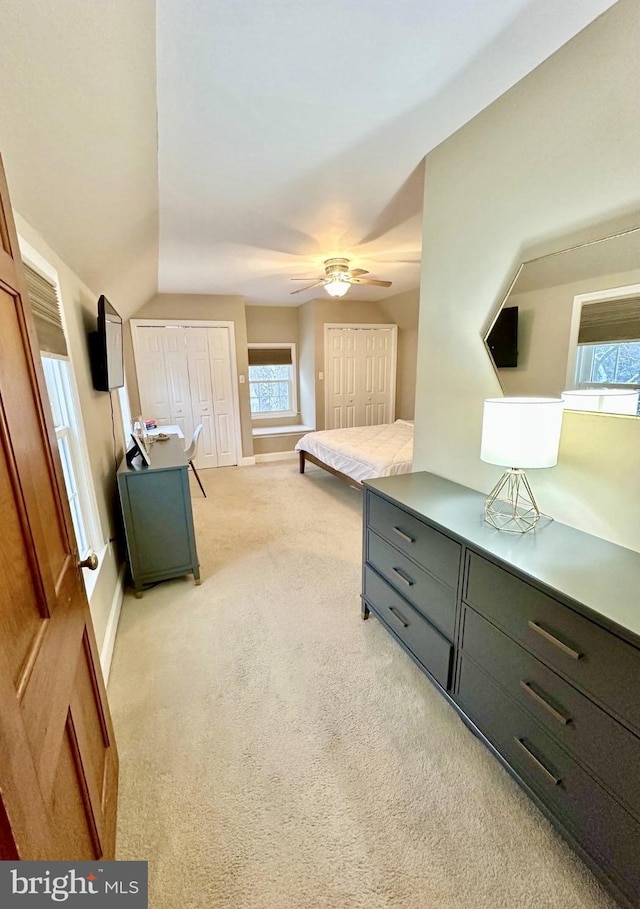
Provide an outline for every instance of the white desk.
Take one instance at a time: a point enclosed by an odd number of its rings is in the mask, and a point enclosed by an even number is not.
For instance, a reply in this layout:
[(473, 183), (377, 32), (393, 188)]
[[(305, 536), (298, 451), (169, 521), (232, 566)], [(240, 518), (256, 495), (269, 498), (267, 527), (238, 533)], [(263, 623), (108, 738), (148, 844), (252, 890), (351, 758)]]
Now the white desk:
[(156, 436), (162, 433), (169, 435), (177, 435), (180, 439), (184, 439), (184, 434), (178, 425), (160, 425), (156, 428), (147, 430), (147, 434), (150, 436)]

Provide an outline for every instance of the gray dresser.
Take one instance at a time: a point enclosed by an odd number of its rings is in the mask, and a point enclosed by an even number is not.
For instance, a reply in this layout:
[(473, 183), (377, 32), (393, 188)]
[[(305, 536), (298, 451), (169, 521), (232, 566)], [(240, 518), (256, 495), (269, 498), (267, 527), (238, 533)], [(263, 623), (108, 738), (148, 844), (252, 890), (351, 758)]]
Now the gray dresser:
[(124, 458), (117, 471), (117, 482), (122, 512), (130, 577), (138, 598), (142, 595), (144, 586), (159, 581), (192, 573), (196, 584), (200, 583), (199, 565), (196, 547), (188, 475), (188, 466), (181, 440), (175, 435), (164, 441), (156, 441), (150, 448), (151, 465), (145, 465), (138, 456), (129, 464)]
[(425, 472), (365, 481), (364, 518), (363, 618), (373, 612), (552, 821), (624, 906), (640, 907), (640, 554), (552, 521), (525, 535), (496, 531), (482, 521), (484, 495)]

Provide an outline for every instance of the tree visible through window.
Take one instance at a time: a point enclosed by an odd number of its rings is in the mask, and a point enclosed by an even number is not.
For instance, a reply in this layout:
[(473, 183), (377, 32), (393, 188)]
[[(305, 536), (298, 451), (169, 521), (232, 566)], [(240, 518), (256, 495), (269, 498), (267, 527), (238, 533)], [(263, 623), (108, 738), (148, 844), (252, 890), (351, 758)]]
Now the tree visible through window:
[(275, 416), (294, 415), (297, 410), (295, 391), (295, 361), (293, 344), (286, 344), (275, 346), (259, 345), (249, 346), (249, 386), (251, 411), (254, 416)]

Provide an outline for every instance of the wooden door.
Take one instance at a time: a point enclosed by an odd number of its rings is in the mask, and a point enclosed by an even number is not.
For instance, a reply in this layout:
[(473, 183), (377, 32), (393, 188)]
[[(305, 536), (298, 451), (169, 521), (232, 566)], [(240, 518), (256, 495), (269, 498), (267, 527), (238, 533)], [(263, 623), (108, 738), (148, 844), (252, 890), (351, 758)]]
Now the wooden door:
[(196, 468), (214, 468), (219, 466), (218, 460), (214, 414), (213, 393), (207, 328), (187, 327), (183, 329), (186, 336), (186, 344), (191, 401), (194, 427), (201, 423), (203, 427), (194, 461)]
[(207, 328), (213, 396), (215, 435), (218, 461), (220, 466), (232, 466), (237, 464), (235, 418), (235, 409), (237, 405), (237, 399), (235, 399), (232, 378), (231, 341), (229, 328), (221, 326)]
[(75, 550), (75, 542), (20, 259), (4, 173), (0, 161), (0, 512), (2, 519), (0, 547), (0, 859), (90, 860), (114, 856), (117, 783), (117, 753), (87, 600)]

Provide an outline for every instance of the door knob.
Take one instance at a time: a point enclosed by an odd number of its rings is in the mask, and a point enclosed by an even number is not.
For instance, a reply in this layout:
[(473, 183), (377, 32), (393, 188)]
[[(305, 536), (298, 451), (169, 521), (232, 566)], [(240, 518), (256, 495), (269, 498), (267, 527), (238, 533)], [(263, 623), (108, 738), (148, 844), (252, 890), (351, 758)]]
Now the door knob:
[(86, 568), (92, 570), (97, 570), (99, 563), (98, 557), (94, 552), (90, 552), (88, 556), (83, 560), (78, 563), (78, 568)]

